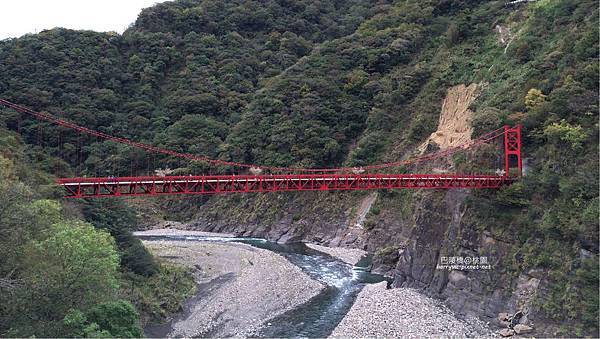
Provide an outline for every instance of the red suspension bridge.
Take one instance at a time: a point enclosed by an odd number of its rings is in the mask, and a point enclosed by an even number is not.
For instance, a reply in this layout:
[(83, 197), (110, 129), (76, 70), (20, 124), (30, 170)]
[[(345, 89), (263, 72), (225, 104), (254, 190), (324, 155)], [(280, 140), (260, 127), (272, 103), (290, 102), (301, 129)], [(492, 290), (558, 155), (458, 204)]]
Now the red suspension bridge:
[[(201, 161), (214, 165), (236, 168), (252, 174), (165, 176), (94, 177), (62, 178), (56, 182), (65, 189), (67, 198), (80, 198), (177, 195), (182, 194), (208, 195), (227, 193), (269, 192), (288, 191), (334, 191), (407, 188), (416, 189), (432, 188), (437, 189), (464, 188), (497, 189), (510, 184), (520, 177), (522, 172), (521, 137), (521, 126), (504, 126), (462, 145), (414, 157), (400, 161), (359, 167), (325, 168), (295, 168), (263, 166), (226, 161), (185, 153), (177, 152), (115, 136), (81, 126), (47, 113), (39, 112), (0, 98), (0, 105), (10, 108), (33, 117), (80, 133), (142, 149), (149, 152), (185, 159)], [(422, 163), (432, 163), (437, 159), (447, 158), (457, 153), (492, 144), (502, 139), (501, 147), (503, 151), (503, 169), (494, 175), (486, 174), (416, 174), (378, 173)], [(510, 170), (516, 166), (517, 172)]]

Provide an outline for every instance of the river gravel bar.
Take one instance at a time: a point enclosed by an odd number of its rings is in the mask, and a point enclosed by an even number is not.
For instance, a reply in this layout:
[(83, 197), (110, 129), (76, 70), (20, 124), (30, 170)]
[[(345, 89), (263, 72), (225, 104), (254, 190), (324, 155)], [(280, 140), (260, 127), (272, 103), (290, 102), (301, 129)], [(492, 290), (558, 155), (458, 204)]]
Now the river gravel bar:
[(486, 327), (484, 323), (477, 319), (469, 319), (468, 322), (459, 319), (441, 303), (420, 293), (414, 289), (402, 288), (386, 289), (386, 282), (375, 284), (367, 285), (359, 294), (353, 306), (332, 333), (331, 337), (343, 338), (372, 337), (382, 338), (405, 337), (415, 338), (432, 337), (493, 337), (493, 332)]
[(142, 231), (136, 231), (132, 233), (136, 236), (184, 236), (217, 237), (234, 237), (234, 234), (224, 233), (219, 233), (198, 231), (188, 230), (184, 230), (169, 228), (164, 228), (160, 229), (154, 229)]
[(185, 317), (173, 321), (167, 337), (215, 337), (250, 336), (271, 319), (307, 301), (321, 292), (325, 288), (322, 284), (312, 279), (299, 268), (278, 254), (241, 243), (224, 243), (162, 240), (152, 241), (142, 241), (155, 255), (193, 268), (199, 284), (203, 285), (204, 294), (198, 296), (185, 312)]
[(305, 243), (306, 246), (312, 249), (325, 253), (329, 255), (345, 262), (351, 265), (355, 265), (359, 262), (361, 258), (367, 255), (366, 251), (358, 249), (345, 248), (339, 247), (329, 247), (315, 244), (311, 243)]

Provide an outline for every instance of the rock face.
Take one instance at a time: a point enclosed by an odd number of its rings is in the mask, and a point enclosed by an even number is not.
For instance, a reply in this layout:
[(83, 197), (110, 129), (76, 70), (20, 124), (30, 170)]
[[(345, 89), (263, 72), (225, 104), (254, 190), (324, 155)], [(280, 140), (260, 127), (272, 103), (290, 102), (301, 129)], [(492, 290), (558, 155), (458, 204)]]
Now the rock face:
[[(461, 309), (463, 314), (485, 314), (486, 309), (491, 309), (487, 313), (491, 317), (495, 316), (498, 312), (495, 298), (480, 298), (484, 291), (485, 283), (489, 281), (486, 271), (465, 271), (437, 269), (441, 257), (481, 257), (487, 246), (502, 250), (502, 245), (489, 240), (482, 234), (479, 240), (476, 234), (463, 234), (461, 222), (465, 212), (462, 204), (468, 193), (464, 191), (449, 191), (443, 200), (436, 202), (433, 196), (424, 196), (420, 203), (421, 207), (415, 214), (416, 227), (414, 229), (415, 235), (408, 241), (408, 245), (402, 252), (393, 273), (395, 277), (394, 286), (419, 288), (424, 289), (445, 299), (450, 305), (454, 305)], [(448, 213), (432, 213), (436, 204), (440, 204)], [(483, 247), (484, 251), (480, 250), (479, 245)]]
[[(513, 245), (496, 238), (484, 231), (477, 231), (464, 219), (469, 212), (465, 207), (464, 202), (469, 193), (465, 191), (451, 190), (444, 194), (443, 198), (425, 193), (414, 216), (416, 226), (412, 229), (413, 233), (399, 253), (395, 268), (389, 273), (394, 276), (393, 287), (407, 287), (420, 289), (432, 296), (443, 299), (452, 310), (463, 316), (477, 316), (497, 327), (507, 327), (519, 323), (519, 319), (508, 315), (521, 311), (519, 318), (531, 322), (538, 316), (530, 305), (533, 299), (540, 289), (541, 282), (539, 272), (524, 272), (516, 279), (504, 273), (505, 260), (511, 252)], [(490, 266), (484, 269), (482, 264), (478, 269), (446, 269), (440, 266), (444, 259), (453, 257), (462, 260), (466, 258), (479, 258), (481, 263), (484, 259)], [(430, 212), (433, 210), (444, 211), (438, 214)]]
[(366, 192), (338, 192), (334, 194), (327, 192), (305, 192), (297, 194), (292, 193), (272, 194), (249, 194), (242, 197), (233, 195), (210, 200), (200, 209), (197, 221), (187, 225), (189, 229), (217, 232), (233, 233), (239, 236), (261, 237), (280, 242), (306, 241), (336, 247), (350, 247), (363, 249), (367, 231), (361, 227), (355, 226), (361, 218), (361, 205), (370, 207), (374, 199), (372, 195)]

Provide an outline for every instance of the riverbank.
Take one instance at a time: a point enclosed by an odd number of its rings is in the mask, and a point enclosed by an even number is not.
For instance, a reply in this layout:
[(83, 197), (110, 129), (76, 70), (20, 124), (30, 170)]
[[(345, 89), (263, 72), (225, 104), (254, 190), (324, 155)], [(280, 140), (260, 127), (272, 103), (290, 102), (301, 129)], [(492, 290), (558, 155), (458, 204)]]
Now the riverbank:
[(443, 304), (420, 293), (415, 290), (404, 288), (386, 289), (386, 282), (365, 286), (358, 296), (353, 306), (332, 333), (331, 337), (433, 337), (437, 336), (450, 337), (494, 337), (493, 333), (484, 323), (477, 319), (469, 319), (468, 322), (457, 318)]
[(141, 231), (137, 231), (133, 232), (133, 236), (199, 236), (222, 237), (234, 237), (234, 235), (229, 233), (223, 233), (209, 232), (189, 230), (178, 229), (172, 228), (161, 228), (155, 229)]
[[(169, 228), (159, 228), (132, 232), (136, 236), (176, 236), (181, 237), (192, 236), (201, 237), (216, 237), (231, 238), (236, 236), (230, 233), (225, 233), (209, 232), (189, 230), (185, 229), (187, 225), (182, 223), (174, 222), (163, 222), (162, 226), (167, 224)], [(330, 247), (306, 242), (305, 245), (310, 248), (327, 254), (344, 262), (351, 265), (355, 265), (364, 257), (368, 254), (367, 251), (352, 248), (338, 247)]]
[[(150, 336), (161, 336), (178, 337), (215, 336), (219, 337), (251, 335), (273, 318), (304, 303), (322, 291), (323, 285), (309, 277), (298, 267), (290, 263), (283, 257), (273, 252), (238, 243), (220, 243), (166, 240), (144, 240), (143, 242), (156, 256), (193, 268), (199, 286), (197, 295), (191, 302), (187, 303), (186, 310), (164, 328), (154, 327), (154, 333), (145, 333)], [(152, 230), (157, 232), (145, 232), (144, 235), (159, 235), (163, 230)]]
[(306, 246), (315, 250), (325, 253), (345, 262), (351, 265), (356, 265), (362, 258), (368, 254), (365, 250), (347, 248), (337, 247), (330, 247), (319, 245), (312, 243), (305, 243)]

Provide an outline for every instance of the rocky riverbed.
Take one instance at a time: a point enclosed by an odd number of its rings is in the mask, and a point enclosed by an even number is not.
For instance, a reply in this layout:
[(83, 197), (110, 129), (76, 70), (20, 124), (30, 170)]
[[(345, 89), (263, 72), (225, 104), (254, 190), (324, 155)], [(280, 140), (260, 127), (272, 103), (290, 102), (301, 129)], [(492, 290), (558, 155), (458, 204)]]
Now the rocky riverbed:
[(495, 335), (483, 322), (477, 319), (462, 320), (455, 317), (453, 313), (442, 304), (412, 289), (402, 288), (386, 289), (386, 282), (365, 286), (358, 296), (354, 304), (350, 310), (338, 325), (331, 335), (333, 337), (382, 337), (386, 338), (397, 337), (478, 337), (483, 336), (490, 337)]
[(133, 232), (133, 235), (138, 236), (179, 236), (183, 237), (188, 236), (199, 236), (222, 237), (234, 237), (234, 235), (229, 233), (225, 233), (207, 232), (202, 231), (186, 230), (171, 228), (161, 228), (157, 229), (154, 229), (142, 231), (137, 231)]
[(324, 288), (322, 284), (312, 279), (298, 267), (292, 264), (283, 257), (273, 252), (234, 242), (220, 243), (168, 240), (145, 240), (144, 244), (158, 256), (193, 268), (199, 285), (199, 295), (187, 307), (186, 311), (167, 325), (167, 329), (154, 328), (150, 333), (145, 333), (150, 336), (189, 337), (198, 336), (215, 336), (219, 337), (252, 335), (259, 328), (275, 317), (302, 304), (321, 292)]
[(336, 247), (329, 247), (315, 244), (311, 243), (305, 243), (306, 246), (313, 249), (330, 255), (351, 265), (356, 265), (360, 260), (362, 258), (368, 254), (365, 250)]
[[(495, 334), (479, 319), (459, 319), (440, 302), (409, 288), (386, 289), (387, 282), (367, 283), (349, 270), (367, 253), (360, 250), (341, 248), (331, 248), (313, 244), (305, 244), (313, 254), (306, 256), (307, 252), (288, 252), (291, 248), (259, 239), (233, 238), (231, 234), (220, 234), (169, 229), (138, 232), (147, 247), (159, 257), (191, 267), (198, 283), (198, 293), (186, 303), (185, 311), (167, 324), (146, 327), (146, 336), (166, 337), (294, 336), (371, 337), (394, 337), (439, 336), (450, 337), (483, 336), (489, 337)], [(318, 256), (314, 250), (330, 254)], [(347, 300), (345, 308), (340, 300)], [(239, 243), (240, 239), (251, 244)]]

